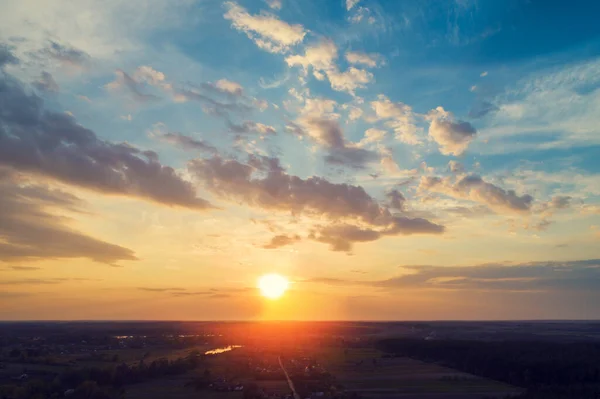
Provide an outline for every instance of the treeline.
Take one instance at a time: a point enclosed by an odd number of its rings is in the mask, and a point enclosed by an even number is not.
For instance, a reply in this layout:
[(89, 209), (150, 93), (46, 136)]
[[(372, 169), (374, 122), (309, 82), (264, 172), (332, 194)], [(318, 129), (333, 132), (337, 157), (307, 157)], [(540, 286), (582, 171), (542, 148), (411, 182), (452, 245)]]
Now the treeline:
[(476, 375), (496, 380), (528, 389), (521, 397), (525, 399), (541, 398), (554, 399), (572, 398), (583, 399), (600, 398), (600, 343), (573, 343), (500, 341), (494, 342), (447, 340), (388, 339), (378, 342), (377, 347), (391, 354), (410, 357), (425, 361), (437, 363)]
[(97, 367), (75, 368), (66, 370), (51, 380), (32, 380), (13, 385), (0, 386), (0, 399), (37, 399), (60, 398), (66, 395), (73, 399), (108, 399), (119, 398), (123, 394), (125, 386), (167, 376), (182, 374), (197, 367), (202, 362), (202, 355), (195, 351), (188, 356), (174, 360), (163, 358), (155, 360), (147, 364), (143, 360), (133, 366), (123, 363), (113, 367)]

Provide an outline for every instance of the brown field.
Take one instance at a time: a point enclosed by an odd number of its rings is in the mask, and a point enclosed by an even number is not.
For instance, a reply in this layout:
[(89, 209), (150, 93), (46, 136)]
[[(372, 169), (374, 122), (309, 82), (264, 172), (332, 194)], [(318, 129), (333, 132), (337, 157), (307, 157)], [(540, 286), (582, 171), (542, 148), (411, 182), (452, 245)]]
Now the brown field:
[(395, 397), (424, 399), (433, 398), (474, 399), (485, 396), (492, 397), (502, 397), (511, 393), (519, 393), (518, 389), (502, 383), (478, 377), (434, 364), (407, 358), (381, 358), (381, 352), (371, 348), (360, 348), (344, 350), (340, 348), (330, 348), (322, 352), (323, 362), (346, 391), (356, 392), (367, 398), (382, 399)]

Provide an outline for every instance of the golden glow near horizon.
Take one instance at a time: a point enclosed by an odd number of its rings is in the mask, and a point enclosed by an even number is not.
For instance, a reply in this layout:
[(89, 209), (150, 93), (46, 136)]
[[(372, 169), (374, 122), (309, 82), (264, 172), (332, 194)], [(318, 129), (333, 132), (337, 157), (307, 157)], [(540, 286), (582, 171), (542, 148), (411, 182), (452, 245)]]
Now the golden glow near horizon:
[(270, 299), (278, 299), (285, 293), (289, 286), (289, 282), (288, 279), (278, 274), (268, 274), (260, 277), (258, 281), (258, 287), (262, 295)]

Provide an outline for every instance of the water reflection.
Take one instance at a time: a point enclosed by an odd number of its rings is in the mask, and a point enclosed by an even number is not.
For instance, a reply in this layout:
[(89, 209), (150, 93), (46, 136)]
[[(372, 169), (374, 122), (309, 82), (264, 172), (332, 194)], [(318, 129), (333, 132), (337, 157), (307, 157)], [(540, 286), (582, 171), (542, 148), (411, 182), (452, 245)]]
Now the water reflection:
[(241, 345), (230, 345), (228, 346), (214, 349), (206, 351), (205, 354), (206, 355), (214, 355), (219, 354), (230, 351), (236, 348), (241, 348)]

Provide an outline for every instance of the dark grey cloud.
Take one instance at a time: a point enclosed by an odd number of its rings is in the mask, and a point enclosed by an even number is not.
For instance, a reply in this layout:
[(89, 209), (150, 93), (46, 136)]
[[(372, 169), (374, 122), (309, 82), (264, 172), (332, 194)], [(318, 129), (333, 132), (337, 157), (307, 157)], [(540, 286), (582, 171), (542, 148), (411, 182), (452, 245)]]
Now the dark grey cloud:
[(40, 175), (107, 194), (132, 196), (165, 204), (200, 209), (211, 207), (208, 202), (197, 197), (194, 186), (180, 177), (173, 169), (160, 163), (155, 153), (144, 151), (125, 143), (117, 144), (98, 138), (94, 132), (77, 123), (75, 119), (68, 115), (45, 110), (43, 100), (34, 93), (28, 93), (19, 82), (4, 73), (0, 78), (0, 165), (6, 165), (22, 171)]
[(290, 236), (286, 235), (275, 235), (268, 244), (264, 245), (263, 248), (268, 249), (275, 249), (292, 244), (299, 241), (302, 238), (298, 235), (294, 235)]
[(215, 154), (217, 151), (216, 147), (213, 146), (205, 141), (201, 139), (196, 139), (189, 136), (174, 132), (169, 132), (158, 136), (161, 140), (168, 142), (186, 150), (193, 150), (205, 152)]
[(404, 209), (404, 204), (405, 206), (406, 199), (403, 194), (396, 189), (393, 189), (386, 193), (386, 197), (388, 200), (388, 204), (389, 208), (395, 209), (400, 211)]
[[(212, 193), (223, 198), (268, 210), (274, 210), (327, 218), (336, 225), (317, 228), (311, 233), (311, 238), (330, 245), (333, 250), (350, 251), (353, 242), (373, 241), (384, 235), (433, 234), (440, 234), (444, 232), (444, 227), (421, 218), (412, 218), (401, 215), (392, 214), (387, 207), (382, 206), (361, 187), (342, 183), (332, 183), (322, 177), (312, 177), (305, 179), (287, 174), (277, 158), (250, 155), (245, 163), (233, 159), (224, 159), (219, 156), (208, 159), (197, 159), (190, 162), (188, 167), (190, 172)], [(360, 228), (356, 223), (364, 225)]]
[(511, 264), (496, 263), (467, 266), (402, 266), (403, 274), (399, 276), (383, 280), (355, 280), (331, 278), (315, 278), (303, 280), (304, 282), (319, 283), (334, 285), (360, 285), (386, 289), (399, 289), (422, 288), (472, 291), (473, 290), (534, 292), (543, 291), (582, 291), (597, 292), (600, 288), (600, 259), (589, 260), (533, 262), (529, 263)]
[[(0, 261), (23, 261), (53, 258), (87, 258), (95, 261), (112, 264), (121, 260), (136, 260), (135, 254), (130, 249), (107, 243), (74, 230), (68, 227), (68, 217), (53, 214), (53, 210), (60, 210), (80, 211), (83, 205), (83, 201), (69, 193), (63, 191), (29, 183), (9, 170), (0, 168), (0, 238)], [(11, 266), (12, 270), (26, 270), (24, 266)]]
[(38, 79), (34, 83), (33, 81), (33, 86), (37, 89), (44, 92), (57, 92), (61, 89), (58, 84), (50, 73), (43, 71)]

